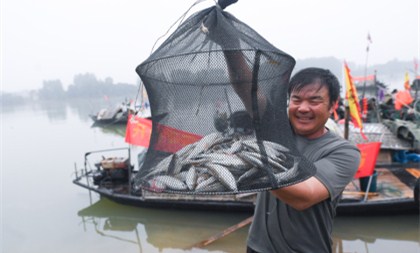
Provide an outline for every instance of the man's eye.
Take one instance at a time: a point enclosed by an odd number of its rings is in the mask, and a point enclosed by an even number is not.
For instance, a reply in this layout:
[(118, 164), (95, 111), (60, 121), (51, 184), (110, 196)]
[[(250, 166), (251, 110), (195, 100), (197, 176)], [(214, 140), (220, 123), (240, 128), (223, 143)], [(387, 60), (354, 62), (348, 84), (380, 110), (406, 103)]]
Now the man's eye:
[(321, 99), (313, 99), (315, 100), (311, 100), (310, 103), (313, 104), (319, 104), (323, 102)]

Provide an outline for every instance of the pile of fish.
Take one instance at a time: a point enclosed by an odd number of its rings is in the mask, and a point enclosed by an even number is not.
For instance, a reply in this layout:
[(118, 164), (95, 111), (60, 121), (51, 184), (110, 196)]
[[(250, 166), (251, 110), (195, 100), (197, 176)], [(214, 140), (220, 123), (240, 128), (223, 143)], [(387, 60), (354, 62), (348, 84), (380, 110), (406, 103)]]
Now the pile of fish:
[(155, 166), (151, 168), (148, 174), (143, 177), (147, 183), (146, 189), (157, 192), (172, 191), (179, 191), (199, 193), (210, 192), (235, 192), (252, 189), (253, 186), (257, 187), (273, 180), (281, 180), (284, 174), (288, 174), (291, 170), (297, 166), (296, 158), (290, 154), (288, 149), (281, 145), (270, 141), (265, 141), (257, 142), (255, 135), (243, 135), (235, 134), (227, 136), (217, 132), (205, 136), (197, 142), (187, 145), (175, 153), (168, 156), (161, 161)]

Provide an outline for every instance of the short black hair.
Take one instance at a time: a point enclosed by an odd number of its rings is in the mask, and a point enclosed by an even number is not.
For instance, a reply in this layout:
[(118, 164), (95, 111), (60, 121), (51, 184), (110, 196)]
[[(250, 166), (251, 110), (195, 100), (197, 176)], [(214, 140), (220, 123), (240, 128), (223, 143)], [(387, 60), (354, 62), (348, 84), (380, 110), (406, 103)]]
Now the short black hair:
[(330, 106), (332, 106), (338, 101), (340, 92), (340, 85), (338, 80), (336, 76), (330, 71), (326, 69), (319, 68), (313, 67), (309, 67), (311, 68), (306, 68), (299, 71), (290, 79), (288, 90), (289, 97), (292, 91), (298, 91), (310, 84), (315, 83), (319, 83), (323, 87), (327, 87), (329, 92)]

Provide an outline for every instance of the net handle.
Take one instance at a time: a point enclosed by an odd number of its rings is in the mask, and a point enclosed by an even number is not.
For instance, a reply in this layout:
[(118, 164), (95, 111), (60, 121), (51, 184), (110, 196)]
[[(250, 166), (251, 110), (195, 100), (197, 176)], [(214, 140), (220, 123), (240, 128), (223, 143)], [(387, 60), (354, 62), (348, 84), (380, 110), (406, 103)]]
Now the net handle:
[(222, 10), (226, 8), (228, 6), (232, 4), (237, 2), (239, 0), (218, 0), (218, 4)]

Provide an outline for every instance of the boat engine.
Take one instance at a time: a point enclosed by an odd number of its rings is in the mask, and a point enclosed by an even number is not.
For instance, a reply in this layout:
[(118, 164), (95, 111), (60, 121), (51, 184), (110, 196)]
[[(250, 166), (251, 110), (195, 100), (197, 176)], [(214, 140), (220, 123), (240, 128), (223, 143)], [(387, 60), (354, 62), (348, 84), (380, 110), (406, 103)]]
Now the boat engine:
[(110, 158), (105, 158), (99, 163), (95, 164), (97, 170), (92, 173), (93, 181), (95, 185), (98, 185), (106, 183), (121, 183), (128, 182), (129, 175), (128, 170), (130, 167), (128, 158), (116, 157), (112, 157)]

